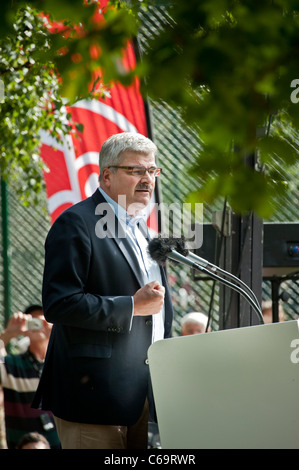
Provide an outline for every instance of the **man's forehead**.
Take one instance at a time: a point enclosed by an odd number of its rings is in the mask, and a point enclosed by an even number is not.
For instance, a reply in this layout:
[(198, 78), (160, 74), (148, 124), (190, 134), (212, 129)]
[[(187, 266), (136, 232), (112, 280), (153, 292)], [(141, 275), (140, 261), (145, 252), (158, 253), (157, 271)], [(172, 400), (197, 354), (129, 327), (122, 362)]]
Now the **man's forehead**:
[(143, 164), (144, 162), (148, 162), (155, 163), (155, 157), (152, 152), (147, 153), (139, 152), (128, 150), (122, 152), (121, 157), (121, 162), (130, 162), (136, 164)]

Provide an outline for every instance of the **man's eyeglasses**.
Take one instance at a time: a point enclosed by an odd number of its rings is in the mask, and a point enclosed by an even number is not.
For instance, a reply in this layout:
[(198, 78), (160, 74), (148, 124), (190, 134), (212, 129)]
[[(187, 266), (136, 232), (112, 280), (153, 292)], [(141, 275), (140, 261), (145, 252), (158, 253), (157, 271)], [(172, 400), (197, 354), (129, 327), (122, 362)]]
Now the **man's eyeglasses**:
[(154, 167), (147, 168), (142, 166), (119, 166), (113, 165), (108, 167), (109, 168), (125, 169), (125, 170), (129, 171), (131, 175), (138, 177), (140, 177), (144, 176), (147, 171), (150, 177), (158, 177), (162, 172), (162, 168), (158, 168)]

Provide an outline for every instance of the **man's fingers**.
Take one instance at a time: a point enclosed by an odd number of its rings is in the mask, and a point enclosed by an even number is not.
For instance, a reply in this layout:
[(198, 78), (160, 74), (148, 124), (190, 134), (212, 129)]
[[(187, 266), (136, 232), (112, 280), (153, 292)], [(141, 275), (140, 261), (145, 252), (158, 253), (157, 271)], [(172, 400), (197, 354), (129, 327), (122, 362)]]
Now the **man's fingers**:
[(134, 299), (134, 315), (148, 315), (155, 314), (159, 312), (163, 306), (164, 301), (165, 289), (158, 281), (152, 281), (139, 289), (133, 297)]

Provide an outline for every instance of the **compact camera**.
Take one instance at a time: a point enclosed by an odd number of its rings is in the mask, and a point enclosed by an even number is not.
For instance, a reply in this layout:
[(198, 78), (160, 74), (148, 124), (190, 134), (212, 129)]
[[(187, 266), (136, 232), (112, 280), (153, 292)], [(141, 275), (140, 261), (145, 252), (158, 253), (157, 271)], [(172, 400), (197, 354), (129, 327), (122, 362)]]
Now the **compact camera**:
[(26, 321), (26, 328), (29, 330), (41, 330), (43, 327), (43, 323), (41, 319), (36, 318), (32, 318), (27, 320)]

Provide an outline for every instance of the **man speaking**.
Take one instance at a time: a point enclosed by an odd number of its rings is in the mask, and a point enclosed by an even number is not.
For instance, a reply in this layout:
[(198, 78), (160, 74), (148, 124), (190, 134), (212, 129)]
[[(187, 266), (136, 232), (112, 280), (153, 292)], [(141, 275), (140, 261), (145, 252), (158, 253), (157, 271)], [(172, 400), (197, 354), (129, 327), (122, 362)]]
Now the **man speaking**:
[(164, 271), (150, 257), (147, 251), (147, 231), (141, 212), (150, 202), (154, 190), (156, 177), (163, 171), (156, 166), (157, 148), (151, 140), (139, 134), (123, 132), (112, 136), (104, 143), (100, 152), (100, 186), (92, 196), (64, 211), (51, 227), (45, 243), (45, 262), (43, 286), (43, 305), (45, 317), (53, 326), (43, 372), (33, 405), (53, 412), (62, 449), (139, 449), (147, 447), (147, 425), (154, 408), (147, 357), (147, 350), (153, 341), (170, 336), (172, 320), (172, 307)]

